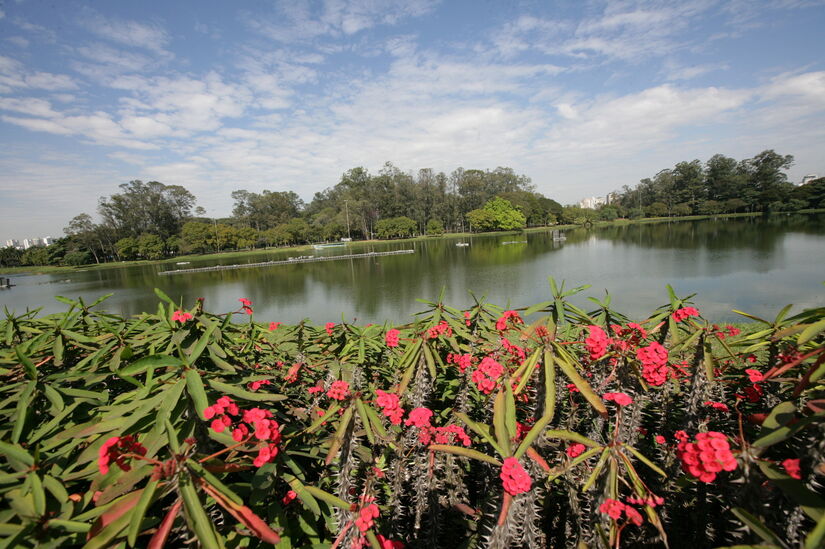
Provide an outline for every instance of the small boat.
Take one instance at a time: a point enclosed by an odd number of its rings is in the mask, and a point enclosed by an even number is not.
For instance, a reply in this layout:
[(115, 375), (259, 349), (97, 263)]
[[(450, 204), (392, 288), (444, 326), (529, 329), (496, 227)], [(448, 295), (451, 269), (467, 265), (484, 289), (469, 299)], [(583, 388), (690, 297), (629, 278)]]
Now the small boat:
[(502, 242), (502, 245), (517, 244), (525, 244), (528, 242), (525, 240), (521, 241), (508, 241)]
[(457, 245), (455, 246), (460, 247), (465, 247), (469, 246), (469, 243), (465, 242), (459, 242), (455, 244)]
[(566, 239), (566, 235), (560, 231), (558, 230), (554, 230), (552, 234), (552, 237), (554, 242), (565, 241)]
[(177, 262), (176, 265), (187, 265), (191, 263), (188, 261), (184, 261), (182, 262)]
[(343, 243), (331, 243), (327, 244), (317, 244), (313, 245), (313, 249), (320, 250), (328, 248), (336, 248), (343, 247), (346, 245)]

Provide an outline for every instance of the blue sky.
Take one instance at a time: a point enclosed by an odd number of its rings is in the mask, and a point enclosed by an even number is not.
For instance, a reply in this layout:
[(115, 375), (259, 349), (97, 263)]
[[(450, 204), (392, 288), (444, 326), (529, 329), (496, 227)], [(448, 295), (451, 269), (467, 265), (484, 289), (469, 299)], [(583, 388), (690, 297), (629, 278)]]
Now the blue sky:
[(388, 160), (403, 170), (510, 167), (531, 177), (539, 192), (566, 204), (621, 188), (681, 161), (722, 153), (741, 160), (769, 148), (797, 158), (789, 174), (796, 183), (807, 173), (825, 173), (825, 0), (544, 1), (331, 0), (308, 2), (193, 0), (121, 2), (0, 0), (0, 239), (62, 234), (62, 228), (79, 212), (95, 213), (97, 198), (117, 192), (117, 185), (136, 178), (186, 186), (213, 216), (229, 215), (232, 190), (293, 190), (308, 201), (315, 192), (335, 184), (346, 169), (362, 165), (375, 172)]

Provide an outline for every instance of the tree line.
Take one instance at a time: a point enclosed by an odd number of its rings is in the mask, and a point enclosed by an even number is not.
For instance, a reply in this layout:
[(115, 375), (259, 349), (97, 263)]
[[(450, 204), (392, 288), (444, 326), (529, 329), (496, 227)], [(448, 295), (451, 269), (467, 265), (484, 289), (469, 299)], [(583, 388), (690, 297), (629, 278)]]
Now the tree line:
[(346, 171), (337, 184), (315, 194), (308, 204), (292, 191), (263, 190), (260, 194), (243, 189), (232, 192), (233, 208), (229, 218), (209, 218), (194, 195), (182, 186), (134, 180), (119, 186), (119, 192), (98, 201), (99, 224), (87, 212), (75, 216), (64, 230), (67, 235), (48, 247), (37, 247), (22, 251), (11, 248), (0, 249), (0, 266), (31, 265), (73, 265), (139, 259), (155, 260), (184, 253), (201, 253), (352, 239), (397, 238), (453, 232), (511, 230), (565, 223), (585, 224), (597, 220), (753, 211), (783, 211), (825, 207), (825, 178), (797, 187), (787, 181), (786, 171), (794, 159), (768, 150), (742, 161), (716, 154), (704, 164), (698, 160), (681, 162), (639, 182), (634, 188), (627, 186), (608, 195), (607, 203), (594, 210), (562, 205), (536, 191), (529, 178), (507, 167), (485, 170), (459, 168), (448, 174), (423, 168), (416, 173), (405, 172), (388, 162), (374, 175), (361, 166)]

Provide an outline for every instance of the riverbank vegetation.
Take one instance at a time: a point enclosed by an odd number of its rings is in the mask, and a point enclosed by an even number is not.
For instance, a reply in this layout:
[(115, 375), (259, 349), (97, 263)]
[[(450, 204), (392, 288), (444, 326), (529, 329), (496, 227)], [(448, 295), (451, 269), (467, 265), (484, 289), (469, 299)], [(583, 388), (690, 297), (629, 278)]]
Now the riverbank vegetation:
[(289, 246), (348, 238), (358, 240), (400, 238), (444, 233), (499, 231), (570, 224), (581, 225), (624, 218), (635, 219), (747, 212), (767, 213), (825, 207), (825, 178), (797, 187), (788, 182), (785, 172), (794, 159), (768, 150), (741, 162), (718, 154), (703, 164), (700, 160), (682, 162), (640, 182), (635, 188), (626, 187), (608, 195), (606, 203), (595, 209), (565, 206), (536, 192), (529, 178), (505, 167), (489, 171), (459, 168), (448, 175), (428, 169), (409, 174), (388, 163), (375, 175), (360, 167), (346, 171), (336, 185), (316, 194), (308, 204), (292, 191), (234, 191), (232, 217), (220, 219), (205, 217), (206, 212), (195, 206), (197, 198), (183, 187), (153, 182), (134, 181), (119, 186), (121, 191), (99, 201), (100, 224), (85, 213), (75, 216), (65, 230), (67, 236), (48, 246), (23, 251), (12, 248), (0, 249), (0, 267), (55, 265), (72, 266), (114, 261), (155, 260), (181, 255)]
[(637, 323), (611, 308), (609, 296), (585, 312), (567, 300), (583, 288), (567, 289), (551, 280), (549, 300), (526, 309), (506, 311), (482, 301), (465, 311), (435, 301), (411, 323), (395, 326), (301, 323), (291, 326), (254, 316), (255, 304), (241, 297), (237, 311), (213, 315), (201, 300), (187, 308), (160, 293), (157, 311), (126, 318), (104, 312), (105, 298), (91, 304), (65, 299), (67, 312), (40, 317), (33, 312), (0, 320), (0, 374), (4, 379), (0, 409), (0, 536), (5, 546), (178, 547), (197, 541), (202, 547), (495, 547), (707, 547), (755, 545), (816, 548), (825, 542), (825, 504), (821, 482), (825, 472), (825, 309), (807, 310), (790, 317), (788, 306), (773, 319), (752, 318), (748, 331), (707, 321), (688, 299), (675, 296)]

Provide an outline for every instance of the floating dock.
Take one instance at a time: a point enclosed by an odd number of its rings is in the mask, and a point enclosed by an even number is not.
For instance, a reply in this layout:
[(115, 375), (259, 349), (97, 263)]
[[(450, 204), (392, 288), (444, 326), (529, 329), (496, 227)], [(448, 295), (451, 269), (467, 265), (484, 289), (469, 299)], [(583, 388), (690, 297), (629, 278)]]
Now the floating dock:
[(215, 271), (220, 271), (249, 268), (265, 267), (283, 265), (289, 265), (303, 263), (311, 263), (350, 259), (371, 258), (385, 256), (399, 255), (415, 253), (414, 249), (406, 249), (384, 252), (369, 252), (365, 253), (318, 257), (302, 257), (283, 260), (243, 264), (223, 265), (218, 265), (198, 268), (178, 269), (158, 272), (161, 275), (168, 275)]

